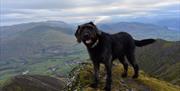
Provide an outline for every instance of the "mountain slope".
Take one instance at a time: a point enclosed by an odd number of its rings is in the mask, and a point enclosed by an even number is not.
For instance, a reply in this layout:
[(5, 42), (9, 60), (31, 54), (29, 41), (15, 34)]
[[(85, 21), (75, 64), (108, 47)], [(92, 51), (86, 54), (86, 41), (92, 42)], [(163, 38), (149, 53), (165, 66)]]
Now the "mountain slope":
[[(149, 76), (142, 71), (140, 71), (140, 75), (138, 79), (133, 79), (131, 78), (133, 74), (132, 68), (129, 68), (128, 75), (128, 77), (126, 78), (122, 78), (121, 75), (123, 72), (123, 66), (119, 64), (115, 64), (112, 69), (112, 91), (128, 91), (126, 90), (135, 91), (178, 91), (180, 88), (179, 86), (176, 86), (171, 84), (164, 81), (159, 80), (155, 78)], [(70, 76), (72, 77), (71, 82), (71, 83), (69, 86), (69, 91), (76, 91), (74, 90), (83, 91), (93, 91), (96, 89), (91, 88), (90, 85), (93, 81), (93, 68), (92, 64), (87, 63), (85, 63), (80, 66), (80, 67), (75, 68), (72, 72)], [(102, 91), (105, 84), (105, 76), (104, 67), (105, 66), (101, 65), (100, 72), (100, 82), (98, 88), (95, 90)]]
[(180, 70), (180, 43), (179, 41), (175, 42), (166, 41), (162, 40), (157, 40), (155, 43), (141, 48), (137, 48), (136, 56), (137, 58), (138, 64), (139, 64), (141, 69), (142, 69), (146, 72), (160, 78), (171, 82), (172, 83), (179, 85), (180, 85), (180, 72), (179, 74)]
[[(28, 23), (10, 26), (7, 26), (1, 27), (0, 33), (1, 31), (1, 43), (0, 41), (1, 47), (1, 60), (8, 60), (13, 58), (17, 59), (21, 57), (25, 58), (35, 56), (33, 55), (38, 55), (37, 53), (45, 50), (48, 48), (57, 47), (61, 47), (61, 48), (67, 45), (73, 45), (74, 41), (74, 37), (72, 35), (72, 28), (67, 24), (63, 22), (48, 21), (46, 22)], [(18, 53), (20, 54), (17, 54)]]

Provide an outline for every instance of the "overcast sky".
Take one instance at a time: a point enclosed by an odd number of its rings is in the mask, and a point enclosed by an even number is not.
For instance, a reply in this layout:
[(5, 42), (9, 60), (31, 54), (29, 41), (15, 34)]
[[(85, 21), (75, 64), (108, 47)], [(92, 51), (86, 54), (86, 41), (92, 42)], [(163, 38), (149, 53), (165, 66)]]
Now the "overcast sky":
[(0, 0), (0, 5), (1, 9), (0, 13), (1, 21), (1, 25), (8, 25), (26, 22), (30, 22), (43, 21), (49, 20), (64, 21), (68, 23), (80, 23), (88, 21), (93, 21), (97, 23), (103, 21), (113, 21), (130, 19), (149, 18), (160, 17), (160, 18), (164, 17), (171, 18), (180, 16), (180, 0)]

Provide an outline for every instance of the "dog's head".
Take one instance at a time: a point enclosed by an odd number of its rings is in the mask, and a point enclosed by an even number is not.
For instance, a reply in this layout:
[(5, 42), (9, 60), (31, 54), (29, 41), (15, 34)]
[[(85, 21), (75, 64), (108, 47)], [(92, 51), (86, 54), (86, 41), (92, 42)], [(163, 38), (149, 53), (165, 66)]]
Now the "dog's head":
[(98, 38), (98, 35), (99, 37), (101, 35), (101, 31), (99, 31), (95, 24), (92, 22), (88, 22), (90, 23), (84, 23), (86, 24), (79, 25), (75, 33), (76, 39), (77, 37), (77, 42), (80, 43), (81, 43), (81, 40), (85, 45), (90, 46), (96, 42)]

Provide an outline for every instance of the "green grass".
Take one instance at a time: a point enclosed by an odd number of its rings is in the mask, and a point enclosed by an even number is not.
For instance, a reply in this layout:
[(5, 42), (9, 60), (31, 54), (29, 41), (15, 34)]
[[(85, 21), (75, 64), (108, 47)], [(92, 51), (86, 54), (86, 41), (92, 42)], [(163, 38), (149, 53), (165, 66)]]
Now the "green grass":
[(138, 80), (149, 87), (152, 88), (153, 91), (178, 91), (180, 88), (179, 86), (176, 86), (161, 80), (159, 80), (155, 78), (145, 76), (141, 76)]

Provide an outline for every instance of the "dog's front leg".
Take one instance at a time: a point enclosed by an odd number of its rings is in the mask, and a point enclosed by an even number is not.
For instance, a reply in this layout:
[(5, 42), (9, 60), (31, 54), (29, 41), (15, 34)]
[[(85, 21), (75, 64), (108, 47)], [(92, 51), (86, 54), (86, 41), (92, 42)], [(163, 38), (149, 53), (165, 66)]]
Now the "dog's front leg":
[(93, 62), (94, 70), (94, 81), (92, 85), (91, 83), (91, 87), (96, 88), (98, 87), (99, 79), (99, 69), (100, 63)]
[(107, 61), (106, 59), (105, 67), (107, 76), (106, 80), (106, 84), (105, 89), (107, 91), (111, 91), (112, 75), (112, 58), (110, 57)]

